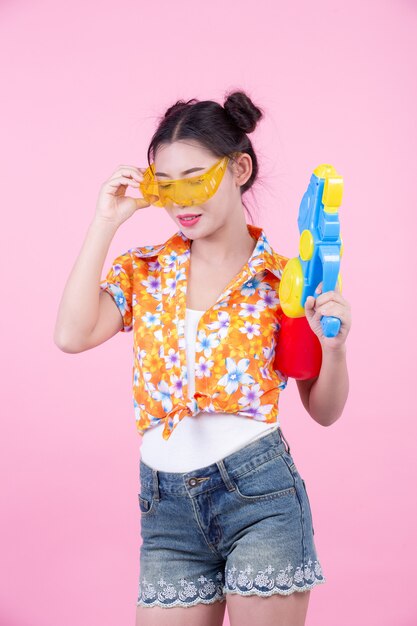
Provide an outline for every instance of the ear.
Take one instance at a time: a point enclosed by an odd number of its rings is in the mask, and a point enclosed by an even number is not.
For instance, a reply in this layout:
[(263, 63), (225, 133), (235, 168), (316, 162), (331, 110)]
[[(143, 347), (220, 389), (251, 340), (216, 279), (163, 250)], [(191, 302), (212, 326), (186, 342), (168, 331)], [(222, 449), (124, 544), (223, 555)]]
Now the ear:
[(249, 154), (243, 152), (237, 154), (233, 163), (234, 178), (238, 186), (243, 186), (250, 177), (252, 173), (252, 160)]

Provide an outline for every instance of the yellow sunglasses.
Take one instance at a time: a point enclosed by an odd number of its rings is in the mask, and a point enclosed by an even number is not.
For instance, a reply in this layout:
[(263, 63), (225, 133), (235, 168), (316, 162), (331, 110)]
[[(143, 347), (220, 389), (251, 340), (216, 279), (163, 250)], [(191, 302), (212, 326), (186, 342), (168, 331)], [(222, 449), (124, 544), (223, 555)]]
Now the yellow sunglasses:
[(146, 201), (155, 206), (162, 207), (168, 207), (173, 203), (185, 206), (190, 206), (204, 203), (215, 194), (224, 175), (230, 157), (226, 156), (218, 161), (205, 172), (199, 175), (186, 178), (169, 180), (156, 180), (155, 175), (155, 164), (153, 163), (144, 171), (143, 179), (140, 183), (140, 189), (143, 196)]

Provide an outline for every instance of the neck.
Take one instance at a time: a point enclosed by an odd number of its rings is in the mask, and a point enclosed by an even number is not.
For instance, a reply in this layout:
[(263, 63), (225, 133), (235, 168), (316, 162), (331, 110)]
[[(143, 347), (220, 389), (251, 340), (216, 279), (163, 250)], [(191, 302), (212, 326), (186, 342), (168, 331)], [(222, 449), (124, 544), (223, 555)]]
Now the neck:
[(220, 266), (233, 259), (244, 257), (249, 259), (255, 247), (256, 242), (249, 232), (245, 221), (237, 226), (234, 224), (224, 225), (206, 237), (202, 237), (191, 241), (190, 247), (193, 258), (205, 262), (210, 265)]

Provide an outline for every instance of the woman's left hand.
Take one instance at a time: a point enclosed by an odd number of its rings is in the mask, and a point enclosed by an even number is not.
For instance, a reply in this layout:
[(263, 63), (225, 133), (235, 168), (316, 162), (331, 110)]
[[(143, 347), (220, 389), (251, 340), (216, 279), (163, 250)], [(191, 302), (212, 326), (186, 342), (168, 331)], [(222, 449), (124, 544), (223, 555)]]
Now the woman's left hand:
[[(344, 345), (351, 326), (351, 312), (349, 303), (342, 296), (338, 285), (336, 285), (336, 291), (329, 291), (321, 294), (323, 283), (321, 282), (316, 289), (319, 294), (316, 298), (310, 296), (306, 299), (304, 308), (306, 317), (311, 328), (319, 339), (323, 349), (332, 350), (338, 350)], [(334, 316), (340, 319), (341, 323), (338, 334), (334, 337), (326, 337), (323, 333), (320, 321), (323, 315), (330, 316)]]

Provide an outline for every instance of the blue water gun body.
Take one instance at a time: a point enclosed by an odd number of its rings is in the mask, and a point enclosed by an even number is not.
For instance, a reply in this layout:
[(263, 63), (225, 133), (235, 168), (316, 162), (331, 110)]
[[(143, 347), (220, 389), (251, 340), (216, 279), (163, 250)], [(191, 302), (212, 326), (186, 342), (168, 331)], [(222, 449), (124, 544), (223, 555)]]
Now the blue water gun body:
[[(343, 253), (343, 245), (340, 235), (340, 226), (338, 210), (341, 203), (343, 192), (343, 179), (336, 171), (334, 167), (328, 164), (322, 164), (314, 170), (307, 189), (303, 196), (299, 209), (298, 226), (300, 234), (299, 247), (299, 256), (291, 259), (287, 262), (282, 275), (279, 290), (279, 296), (282, 309), (287, 317), (297, 318), (305, 315), (304, 304), (309, 295), (317, 297), (317, 286), (323, 281), (322, 293), (336, 289), (336, 283), (341, 288), (340, 260)], [(321, 316), (321, 324), (325, 337), (335, 337), (340, 329), (340, 319), (333, 316)]]

